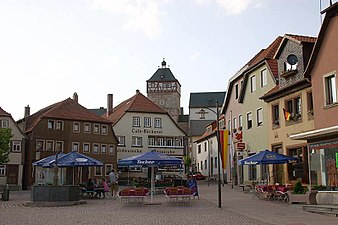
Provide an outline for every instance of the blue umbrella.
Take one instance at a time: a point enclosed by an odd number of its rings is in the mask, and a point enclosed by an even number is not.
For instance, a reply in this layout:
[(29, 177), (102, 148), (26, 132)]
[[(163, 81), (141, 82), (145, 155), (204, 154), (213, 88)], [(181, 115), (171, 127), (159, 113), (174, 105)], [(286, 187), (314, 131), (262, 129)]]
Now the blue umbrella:
[[(52, 155), (50, 156), (49, 156), (45, 158), (44, 158), (32, 163), (33, 166), (50, 167), (51, 167), (50, 163), (55, 162), (56, 156), (57, 155)], [(63, 153), (59, 153), (58, 156), (59, 159), (61, 157), (65, 154)]]
[[(83, 154), (78, 153), (78, 152), (73, 151), (58, 157), (56, 164), (56, 166), (61, 167), (74, 167), (93, 166), (103, 166), (103, 163), (100, 161)], [(55, 159), (52, 163), (51, 161), (50, 164), (51, 166), (55, 165)]]
[(265, 150), (258, 153), (256, 153), (256, 154), (246, 158), (238, 161), (239, 165), (248, 165), (267, 164), (282, 164), (296, 162), (297, 160), (297, 158), (291, 157), (281, 154), (267, 150)]
[(118, 165), (121, 166), (135, 166), (150, 167), (152, 168), (151, 173), (151, 203), (153, 203), (154, 183), (154, 167), (163, 166), (177, 165), (181, 165), (182, 164), (182, 160), (153, 150), (153, 151), (148, 152), (137, 155), (123, 159), (119, 160)]

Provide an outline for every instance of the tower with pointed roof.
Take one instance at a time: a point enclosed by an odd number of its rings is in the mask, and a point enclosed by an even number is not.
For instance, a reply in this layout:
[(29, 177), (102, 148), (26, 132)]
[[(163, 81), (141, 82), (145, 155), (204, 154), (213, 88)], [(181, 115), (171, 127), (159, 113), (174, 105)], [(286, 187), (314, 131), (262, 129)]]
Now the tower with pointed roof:
[(147, 82), (147, 97), (163, 109), (168, 112), (171, 117), (177, 122), (180, 114), (180, 104), (181, 90), (181, 86), (178, 80), (174, 76), (170, 69), (168, 68), (164, 59), (163, 60), (161, 66), (153, 75)]

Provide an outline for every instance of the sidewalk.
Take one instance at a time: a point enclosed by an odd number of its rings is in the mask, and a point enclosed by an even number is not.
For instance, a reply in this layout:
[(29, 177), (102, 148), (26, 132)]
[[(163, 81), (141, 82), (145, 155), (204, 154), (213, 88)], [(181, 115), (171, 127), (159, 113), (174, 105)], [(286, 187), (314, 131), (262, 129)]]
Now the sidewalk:
[[(338, 219), (332, 216), (310, 213), (302, 210), (301, 205), (293, 205), (285, 203), (275, 203), (270, 201), (266, 201), (258, 199), (253, 192), (243, 192), (241, 188), (235, 186), (232, 190), (231, 185), (225, 185), (221, 187), (222, 203), (222, 209), (237, 213), (264, 222), (274, 224), (301, 225), (305, 224), (308, 225), (317, 225), (322, 224), (331, 225), (338, 224)], [(206, 199), (212, 203), (213, 203), (216, 208), (218, 204), (218, 187), (217, 183), (211, 183), (209, 187), (206, 182), (200, 182), (199, 185), (200, 199)]]

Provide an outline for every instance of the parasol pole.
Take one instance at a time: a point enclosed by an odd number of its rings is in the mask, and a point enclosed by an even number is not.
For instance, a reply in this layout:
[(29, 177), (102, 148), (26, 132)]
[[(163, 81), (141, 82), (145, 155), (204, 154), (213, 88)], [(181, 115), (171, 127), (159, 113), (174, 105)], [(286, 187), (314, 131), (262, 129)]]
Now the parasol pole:
[(151, 166), (151, 203), (153, 203), (153, 199), (154, 189), (154, 168), (155, 167)]

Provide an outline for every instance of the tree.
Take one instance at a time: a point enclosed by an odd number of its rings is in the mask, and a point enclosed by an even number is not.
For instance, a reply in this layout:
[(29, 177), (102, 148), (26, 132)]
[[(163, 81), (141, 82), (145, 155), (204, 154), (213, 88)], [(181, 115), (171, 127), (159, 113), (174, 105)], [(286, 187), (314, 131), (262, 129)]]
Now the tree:
[(10, 144), (10, 140), (12, 136), (10, 128), (0, 128), (0, 165), (4, 165), (3, 164), (8, 162), (9, 160)]
[(184, 158), (183, 156), (184, 162), (186, 173), (190, 171), (189, 170), (191, 166), (192, 161), (191, 157), (187, 155), (188, 156), (184, 156)]

